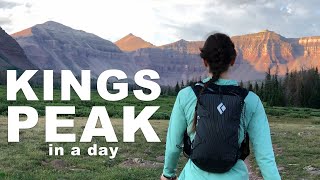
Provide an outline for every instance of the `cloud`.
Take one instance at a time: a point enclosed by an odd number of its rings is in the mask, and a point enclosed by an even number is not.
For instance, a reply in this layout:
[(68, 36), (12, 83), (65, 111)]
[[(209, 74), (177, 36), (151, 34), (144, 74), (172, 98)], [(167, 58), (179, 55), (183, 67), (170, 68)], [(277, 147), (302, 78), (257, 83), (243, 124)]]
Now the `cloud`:
[[(201, 4), (201, 8), (191, 8), (185, 11), (185, 8), (180, 8), (178, 4), (171, 12), (167, 11), (166, 15), (158, 16), (160, 22), (164, 28), (168, 28), (175, 32), (175, 35), (178, 39), (183, 38), (191, 40), (202, 40), (208, 32), (217, 31), (226, 33), (230, 35), (236, 35), (252, 33), (267, 29), (272, 30), (287, 37), (295, 37), (320, 35), (319, 20), (319, 11), (320, 1), (316, 0), (305, 1), (287, 0), (217, 0), (215, 1), (207, 1)], [(156, 10), (161, 12), (161, 8)], [(195, 16), (197, 20), (193, 21)], [(184, 18), (186, 20), (179, 20)]]
[(25, 4), (26, 9), (27, 8), (31, 8), (32, 6), (33, 5), (29, 2)]
[(19, 3), (6, 1), (4, 0), (0, 0), (0, 9), (11, 9), (15, 7), (21, 5)]
[(210, 4), (222, 5), (233, 6), (239, 6), (255, 4), (263, 4), (272, 2), (275, 0), (216, 0), (209, 3)]
[(3, 0), (0, 0), (0, 26), (5, 27), (7, 31), (8, 30), (12, 29), (11, 24), (12, 26), (13, 21), (12, 17), (17, 6), (18, 7), (22, 5), (22, 4), (15, 2)]
[[(135, 34), (152, 43), (158, 45), (169, 43), (180, 39), (193, 40), (204, 40), (207, 34), (216, 31), (225, 33), (232, 36), (257, 32), (266, 29), (274, 31), (286, 37), (295, 37), (320, 35), (320, 23), (319, 19), (320, 15), (320, 0), (310, 0), (306, 1), (298, 0), (188, 0), (142, 0), (138, 1), (126, 0), (109, 1), (93, 0), (89, 1), (69, 0), (0, 0), (0, 25), (10, 33), (14, 33), (23, 29), (49, 20), (53, 20), (74, 28), (84, 30), (95, 34), (109, 40), (115, 41), (127, 34), (131, 33)], [(72, 13), (69, 12), (72, 7)]]
[(11, 24), (12, 22), (10, 18), (4, 17), (0, 17), (0, 26), (7, 25), (7, 24)]

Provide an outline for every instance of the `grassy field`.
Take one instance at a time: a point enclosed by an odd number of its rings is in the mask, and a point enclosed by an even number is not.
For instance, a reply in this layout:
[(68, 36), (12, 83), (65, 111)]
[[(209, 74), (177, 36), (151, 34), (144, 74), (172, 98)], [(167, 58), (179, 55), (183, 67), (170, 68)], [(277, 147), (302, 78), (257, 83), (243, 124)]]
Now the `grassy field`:
[[(61, 157), (53, 156), (48, 156), (48, 144), (44, 143), (44, 119), (41, 119), (37, 126), (31, 130), (23, 130), (21, 133), (21, 143), (7, 143), (7, 119), (3, 116), (0, 120), (0, 147), (1, 151), (0, 156), (0, 178), (11, 179), (157, 179), (162, 171), (166, 129), (168, 125), (168, 121), (158, 120), (151, 121), (152, 124), (162, 141), (161, 143), (146, 143), (142, 133), (137, 134), (137, 139), (135, 143), (122, 143), (122, 122), (119, 118), (112, 121), (119, 140), (118, 144), (110, 143), (106, 143), (103, 138), (96, 138), (90, 143), (55, 143), (54, 146), (63, 146), (66, 150), (65, 155)], [(301, 119), (294, 119), (270, 117), (270, 124), (272, 131), (272, 137), (278, 165), (283, 179), (320, 179), (320, 131), (319, 118)], [(113, 147), (118, 146), (119, 148), (118, 155), (113, 161), (107, 157), (91, 156), (86, 155), (86, 149), (95, 143), (99, 146)], [(75, 123), (75, 128), (71, 129), (65, 129), (59, 132), (73, 132), (77, 134), (78, 140), (82, 133), (86, 118), (76, 118)], [(71, 156), (67, 150), (74, 146), (81, 147), (82, 152), (82, 156)], [(186, 159), (182, 156), (179, 166), (179, 170), (181, 170)]]
[(316, 117), (311, 117), (308, 119), (304, 119), (296, 118), (298, 119), (286, 118), (278, 118), (270, 117), (271, 122), (270, 125), (272, 132), (272, 138), (274, 146), (274, 150), (276, 154), (276, 159), (283, 179), (320, 179), (320, 118)]
[[(81, 101), (74, 95), (72, 101), (66, 102), (59, 101), (59, 90), (54, 90), (55, 97), (53, 102), (45, 102), (43, 101), (31, 102), (26, 101), (20, 93), (17, 102), (7, 102), (5, 95), (5, 87), (0, 85), (0, 131), (0, 179), (121, 179), (158, 179), (162, 171), (166, 132), (168, 121), (164, 120), (152, 120), (151, 122), (155, 130), (161, 139), (162, 143), (147, 143), (144, 137), (140, 131), (136, 134), (136, 143), (122, 143), (122, 107), (127, 105), (136, 106), (139, 112), (143, 107), (150, 105), (160, 105), (161, 107), (152, 119), (168, 119), (174, 102), (175, 97), (163, 96), (158, 99), (154, 102), (140, 102), (132, 95), (125, 99), (117, 103), (104, 101), (98, 96), (96, 92), (92, 92), (92, 101), (88, 102)], [(320, 110), (304, 108), (280, 107), (265, 107), (269, 118), (276, 157), (280, 172), (283, 179), (320, 179)], [(106, 143), (104, 138), (94, 138), (91, 143), (55, 143), (54, 146), (62, 146), (66, 150), (64, 157), (54, 156), (48, 156), (48, 145), (45, 141), (45, 134), (44, 130), (45, 122), (44, 118), (40, 118), (38, 125), (34, 128), (30, 130), (23, 130), (20, 135), (21, 143), (7, 143), (7, 107), (11, 105), (24, 105), (31, 106), (37, 109), (40, 115), (44, 115), (44, 107), (50, 105), (72, 105), (76, 106), (76, 110), (75, 127), (71, 129), (59, 129), (59, 132), (73, 132), (77, 134), (77, 140), (79, 140), (86, 122), (86, 118), (89, 114), (92, 106), (106, 106), (117, 134), (119, 143)], [(88, 156), (85, 150), (93, 144), (98, 144), (99, 147), (103, 146), (108, 147), (119, 147), (117, 158), (111, 160), (106, 156)], [(68, 151), (75, 146), (81, 147), (82, 156), (71, 156)], [(181, 157), (178, 170), (181, 170), (186, 161), (185, 157)], [(35, 90), (41, 99), (41, 89), (37, 88)], [(254, 157), (249, 158), (254, 161)], [(258, 167), (253, 163), (253, 167)]]
[[(72, 147), (77, 146), (83, 150), (81, 156), (72, 156), (66, 152), (63, 157), (48, 156), (48, 145), (45, 141), (44, 137), (44, 119), (41, 119), (37, 126), (31, 130), (23, 130), (20, 137), (20, 143), (7, 143), (7, 125), (6, 120), (3, 116), (0, 120), (1, 139), (0, 142), (1, 151), (0, 158), (0, 177), (8, 179), (142, 179), (156, 179), (161, 173), (162, 162), (161, 157), (164, 152), (164, 144), (165, 133), (168, 121), (152, 121), (155, 130), (161, 139), (162, 143), (147, 143), (142, 133), (137, 133), (136, 139), (136, 143), (122, 143), (122, 121), (118, 119), (113, 121), (114, 126), (119, 142), (120, 143), (106, 143), (104, 138), (94, 138), (92, 143), (55, 143), (54, 146), (62, 146), (66, 151)], [(110, 160), (108, 156), (104, 157), (94, 156), (88, 156), (85, 150), (93, 144), (98, 144), (98, 146), (113, 147), (119, 147), (118, 154), (114, 160)], [(60, 132), (66, 131), (76, 133), (79, 140), (86, 122), (85, 118), (77, 118), (75, 121), (75, 128), (71, 129), (64, 129)]]

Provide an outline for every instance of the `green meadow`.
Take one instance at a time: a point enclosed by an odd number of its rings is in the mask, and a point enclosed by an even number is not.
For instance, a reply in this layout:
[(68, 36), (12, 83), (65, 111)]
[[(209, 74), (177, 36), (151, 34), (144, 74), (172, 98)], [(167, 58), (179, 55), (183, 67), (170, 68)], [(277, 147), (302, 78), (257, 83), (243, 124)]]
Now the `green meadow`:
[(169, 119), (171, 110), (176, 97), (161, 95), (157, 100), (150, 102), (140, 101), (130, 92), (128, 97), (120, 101), (114, 102), (107, 101), (101, 98), (96, 90), (92, 90), (91, 95), (91, 101), (81, 101), (75, 92), (72, 89), (71, 96), (71, 101), (61, 101), (60, 90), (55, 89), (53, 95), (54, 93), (53, 101), (43, 101), (43, 88), (32, 88), (38, 97), (39, 101), (27, 101), (23, 93), (20, 90), (17, 95), (17, 101), (6, 101), (6, 86), (0, 86), (0, 115), (5, 116), (7, 115), (7, 106), (29, 106), (37, 109), (39, 116), (45, 116), (45, 106), (76, 106), (76, 117), (88, 117), (93, 106), (105, 106), (107, 110), (110, 117), (117, 118), (122, 118), (123, 114), (123, 106), (135, 106), (135, 110), (137, 114), (146, 106), (162, 106), (158, 110), (152, 117), (152, 119)]
[[(131, 94), (124, 100), (117, 102), (109, 102), (102, 100), (94, 90), (92, 93), (92, 101), (80, 101), (73, 92), (72, 101), (60, 102), (59, 90), (54, 91), (55, 96), (53, 102), (35, 101), (26, 101), (22, 93), (19, 93), (17, 102), (6, 102), (6, 88), (0, 85), (0, 179), (115, 179), (120, 180), (137, 179), (158, 179), (162, 171), (164, 154), (166, 133), (168, 125), (168, 121), (175, 97), (171, 96), (161, 96), (156, 101), (150, 102), (143, 102), (139, 101)], [(320, 110), (305, 108), (283, 107), (265, 107), (269, 118), (274, 149), (279, 170), (283, 179), (320, 179)], [(49, 156), (48, 151), (49, 145), (45, 141), (45, 106), (76, 106), (76, 115), (66, 117), (75, 119), (75, 128), (61, 128), (58, 132), (71, 132), (77, 135), (77, 143), (53, 143), (54, 147), (63, 147), (65, 150), (65, 156)], [(145, 106), (155, 106), (153, 105), (161, 106), (152, 118), (151, 123), (161, 140), (161, 143), (147, 143), (141, 131), (136, 132), (136, 142), (132, 143), (122, 143), (122, 110), (123, 106), (135, 106), (138, 114)], [(109, 115), (112, 119), (112, 123), (117, 135), (119, 143), (106, 143), (103, 137), (96, 138), (90, 143), (78, 143), (81, 136), (92, 106), (106, 106)], [(38, 112), (41, 117), (36, 127), (28, 130), (22, 130), (20, 133), (20, 143), (7, 143), (7, 106), (22, 106), (31, 106), (38, 110)], [(100, 147), (119, 147), (117, 155), (115, 159), (109, 159), (109, 156), (89, 156), (85, 150), (96, 143)], [(81, 148), (81, 156), (74, 156), (70, 155), (71, 148), (76, 146)], [(259, 170), (254, 161), (254, 155), (250, 154), (250, 161), (252, 166), (252, 170), (259, 176)], [(182, 169), (186, 159), (181, 155), (179, 163), (178, 172)], [(42, 89), (35, 88), (38, 98), (42, 99)]]

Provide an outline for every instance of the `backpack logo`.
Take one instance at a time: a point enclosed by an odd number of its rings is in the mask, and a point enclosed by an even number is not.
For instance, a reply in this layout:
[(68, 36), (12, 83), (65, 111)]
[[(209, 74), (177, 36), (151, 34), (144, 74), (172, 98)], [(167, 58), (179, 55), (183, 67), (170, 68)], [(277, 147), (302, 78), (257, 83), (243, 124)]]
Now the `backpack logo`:
[(226, 109), (225, 105), (221, 102), (217, 107), (217, 109), (222, 116), (223, 113)]

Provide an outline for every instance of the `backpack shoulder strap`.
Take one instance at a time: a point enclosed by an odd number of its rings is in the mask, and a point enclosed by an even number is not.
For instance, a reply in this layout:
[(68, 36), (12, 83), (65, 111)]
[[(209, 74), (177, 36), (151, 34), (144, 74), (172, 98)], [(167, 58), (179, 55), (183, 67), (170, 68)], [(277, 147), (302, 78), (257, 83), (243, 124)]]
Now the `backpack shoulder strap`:
[[(249, 135), (246, 128), (245, 119), (243, 119), (244, 136), (244, 138), (241, 144), (239, 151), (239, 159), (243, 160), (244, 161), (250, 154), (249, 139)], [(242, 98), (243, 99), (244, 107), (245, 108), (245, 103), (244, 101), (246, 97), (249, 93), (250, 91), (244, 88), (241, 88), (240, 86), (239, 94)], [(243, 110), (245, 111), (245, 109)]]
[[(190, 158), (189, 157), (191, 153), (191, 141), (187, 131), (188, 128), (187, 127), (184, 133), (183, 140), (183, 153), (186, 158)], [(204, 83), (201, 81), (198, 82), (191, 86), (191, 87), (197, 98), (199, 97), (201, 92), (204, 87)]]
[(243, 99), (244, 100), (248, 94), (249, 92), (250, 91), (246, 89), (239, 86), (239, 94)]
[(204, 88), (205, 84), (201, 81), (200, 81), (196, 83), (192, 86), (191, 87), (197, 98), (198, 98), (200, 94), (202, 89)]

